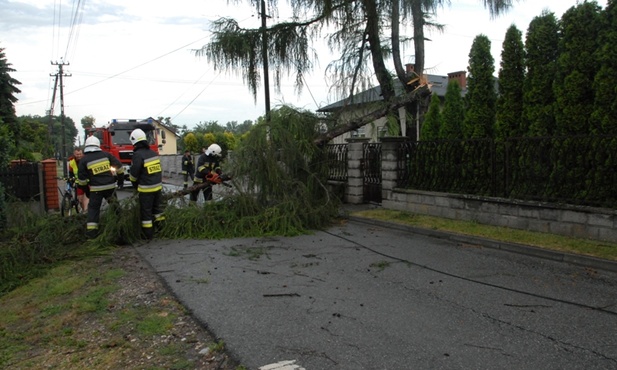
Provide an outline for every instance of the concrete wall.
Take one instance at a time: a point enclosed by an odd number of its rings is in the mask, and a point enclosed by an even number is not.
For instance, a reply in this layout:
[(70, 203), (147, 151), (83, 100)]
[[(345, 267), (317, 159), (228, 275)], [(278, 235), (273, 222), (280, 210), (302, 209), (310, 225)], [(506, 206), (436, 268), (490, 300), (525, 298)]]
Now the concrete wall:
[[(174, 154), (172, 155), (161, 155), (159, 156), (161, 160), (161, 165), (163, 169), (163, 176), (167, 178), (181, 177), (181, 162), (182, 154)], [(194, 156), (194, 163), (196, 163), (196, 159)]]
[(390, 191), (390, 198), (382, 201), (383, 208), (403, 211), (451, 219), (474, 221), (480, 223), (517, 229), (614, 242), (617, 242), (617, 218), (614, 210), (588, 207), (566, 206), (559, 206), (549, 203), (519, 202), (506, 199), (453, 194), (426, 192), (395, 188)]

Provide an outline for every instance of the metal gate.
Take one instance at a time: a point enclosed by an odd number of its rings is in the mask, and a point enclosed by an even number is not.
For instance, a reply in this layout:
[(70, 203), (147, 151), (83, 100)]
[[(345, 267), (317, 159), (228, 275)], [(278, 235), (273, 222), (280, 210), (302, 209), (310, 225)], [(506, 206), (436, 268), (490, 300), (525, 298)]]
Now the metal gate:
[(363, 173), (363, 194), (364, 202), (373, 203), (381, 203), (382, 199), (382, 188), (381, 165), (381, 143), (365, 143), (363, 146), (363, 158), (361, 164), (361, 169)]

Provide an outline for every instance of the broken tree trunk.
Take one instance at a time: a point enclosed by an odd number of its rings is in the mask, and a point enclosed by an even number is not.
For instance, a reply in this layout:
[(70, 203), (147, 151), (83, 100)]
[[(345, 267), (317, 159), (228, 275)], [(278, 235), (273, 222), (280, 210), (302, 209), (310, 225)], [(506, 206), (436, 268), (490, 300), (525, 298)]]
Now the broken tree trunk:
[(409, 93), (397, 97), (390, 102), (385, 104), (379, 109), (351, 121), (346, 124), (329, 131), (319, 136), (313, 143), (319, 146), (325, 144), (334, 138), (345, 133), (359, 128), (375, 120), (385, 116), (390, 112), (395, 110), (411, 102), (431, 94), (430, 87), (426, 84), (424, 84), (419, 86), (414, 90)]
[(182, 197), (193, 192), (194, 191), (198, 191), (207, 187), (208, 186), (213, 186), (219, 184), (229, 187), (233, 186), (224, 182), (216, 183), (207, 182), (195, 184), (185, 189), (183, 189), (164, 195), (165, 200)]

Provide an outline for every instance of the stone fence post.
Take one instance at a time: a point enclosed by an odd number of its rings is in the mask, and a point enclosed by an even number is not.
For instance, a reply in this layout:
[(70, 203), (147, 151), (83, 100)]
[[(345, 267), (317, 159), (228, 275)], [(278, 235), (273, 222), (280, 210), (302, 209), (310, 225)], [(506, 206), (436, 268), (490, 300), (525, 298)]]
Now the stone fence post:
[(346, 140), (348, 144), (348, 162), (347, 175), (348, 177), (345, 197), (348, 204), (361, 204), (364, 200), (364, 181), (362, 165), (363, 155), (363, 149), (364, 143), (370, 142), (368, 138), (351, 138)]
[(396, 187), (398, 179), (399, 162), (398, 161), (398, 151), (400, 144), (410, 139), (406, 137), (382, 137), (381, 142), (382, 159), (381, 166), (382, 188), (382, 201), (392, 200), (392, 190)]

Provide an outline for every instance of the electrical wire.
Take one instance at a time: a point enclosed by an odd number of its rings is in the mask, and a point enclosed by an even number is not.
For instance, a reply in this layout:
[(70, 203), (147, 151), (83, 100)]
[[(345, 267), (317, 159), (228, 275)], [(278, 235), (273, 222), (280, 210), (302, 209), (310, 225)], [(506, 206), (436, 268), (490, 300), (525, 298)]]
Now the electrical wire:
[(73, 5), (72, 18), (70, 30), (65, 53), (64, 60), (68, 60), (69, 50), (72, 45), (73, 55), (76, 49), (79, 32), (80, 31), (83, 18), (83, 9), (85, 1), (77, 0), (77, 4), (75, 6), (75, 0), (73, 0)]
[(123, 71), (107, 77), (101, 80), (69, 92), (65, 93), (65, 96), (85, 89), (99, 84), (141, 67), (148, 64), (160, 59), (171, 54), (187, 47), (199, 41), (206, 39), (209, 36), (205, 36), (201, 38), (168, 52), (152, 59)]
[(61, 0), (59, 5), (57, 0), (54, 0), (54, 7), (52, 27), (52, 47), (50, 60), (54, 60), (55, 52), (59, 48), (60, 30), (61, 6)]
[(185, 107), (172, 118), (171, 121), (175, 120), (175, 118), (176, 118), (194, 102), (218, 77), (221, 73), (220, 71), (210, 82), (207, 86), (198, 93)]
[[(199, 83), (204, 76), (209, 72), (209, 70), (205, 72), (199, 77), (199, 79), (194, 82), (193, 83), (191, 87), (190, 87), (181, 94), (172, 102), (170, 104), (157, 114), (157, 116), (162, 116), (162, 114), (174, 104), (192, 87)], [(198, 94), (201, 95), (201, 94), (202, 93)]]

